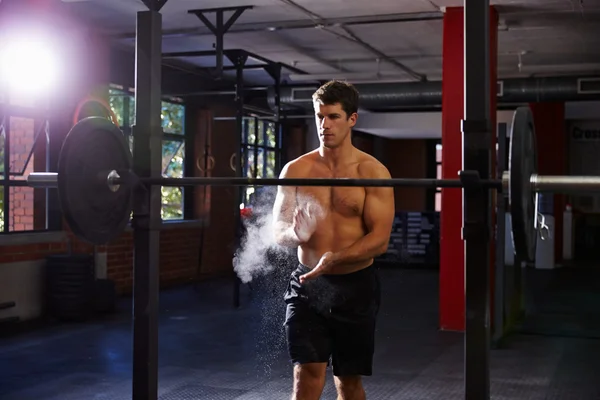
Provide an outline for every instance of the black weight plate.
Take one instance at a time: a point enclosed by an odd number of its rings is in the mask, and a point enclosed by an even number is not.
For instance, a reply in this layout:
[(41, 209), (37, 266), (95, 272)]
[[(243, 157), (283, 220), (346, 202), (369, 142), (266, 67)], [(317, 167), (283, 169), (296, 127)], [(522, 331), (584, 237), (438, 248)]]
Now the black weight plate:
[(109, 189), (106, 178), (111, 170), (130, 170), (132, 165), (132, 157), (125, 138), (119, 128), (103, 117), (88, 117), (75, 124), (66, 137), (61, 150), (58, 168), (58, 187), (61, 206), (65, 218), (73, 233), (82, 239), (93, 244), (105, 244), (116, 238), (124, 229), (129, 220), (132, 207), (132, 194), (130, 188), (122, 184), (116, 192)]
[(512, 231), (512, 236), (515, 253), (522, 261), (533, 262), (535, 258), (537, 239), (537, 193), (533, 191), (531, 183), (531, 176), (537, 173), (537, 154), (535, 129), (532, 112), (528, 107), (520, 107), (515, 111), (512, 122), (512, 130), (510, 142), (509, 167), (509, 197), (511, 213)]

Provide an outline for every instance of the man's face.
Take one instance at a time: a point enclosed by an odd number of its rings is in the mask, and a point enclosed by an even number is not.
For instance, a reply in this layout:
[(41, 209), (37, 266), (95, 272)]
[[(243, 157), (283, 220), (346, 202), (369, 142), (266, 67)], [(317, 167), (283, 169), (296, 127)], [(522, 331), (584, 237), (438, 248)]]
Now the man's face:
[(335, 103), (331, 105), (324, 105), (318, 102), (314, 102), (315, 116), (315, 120), (318, 132), (320, 142), (324, 147), (335, 148), (341, 145), (346, 139), (350, 137), (351, 128), (356, 124), (357, 114), (353, 113), (349, 117), (343, 109), (340, 103)]

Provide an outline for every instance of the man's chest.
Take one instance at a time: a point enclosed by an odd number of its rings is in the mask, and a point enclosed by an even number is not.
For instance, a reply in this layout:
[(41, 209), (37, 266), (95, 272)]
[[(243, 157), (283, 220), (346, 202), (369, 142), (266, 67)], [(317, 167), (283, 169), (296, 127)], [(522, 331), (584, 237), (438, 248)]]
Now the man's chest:
[(365, 189), (361, 187), (300, 187), (298, 190), (298, 199), (299, 203), (314, 202), (318, 204), (319, 208), (328, 214), (333, 213), (348, 217), (357, 216), (361, 216), (363, 212), (366, 195)]

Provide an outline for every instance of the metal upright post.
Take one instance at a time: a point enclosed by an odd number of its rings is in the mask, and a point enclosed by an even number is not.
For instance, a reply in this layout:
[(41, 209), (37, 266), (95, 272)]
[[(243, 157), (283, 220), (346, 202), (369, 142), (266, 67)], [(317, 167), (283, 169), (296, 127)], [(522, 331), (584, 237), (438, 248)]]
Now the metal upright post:
[[(276, 141), (275, 146), (279, 149), (281, 138), (282, 123), (281, 122), (281, 103), (280, 99), (281, 85), (281, 73), (282, 67), (280, 63), (268, 65), (265, 69), (271, 76), (274, 80), (274, 95), (275, 117), (275, 129)], [(275, 167), (278, 171), (281, 167), (281, 152), (277, 151), (276, 165)]]
[[(489, 379), (490, 325), (489, 304), (490, 282), (490, 238), (492, 234), (490, 221), (491, 205), (489, 191), (485, 189), (467, 188), (463, 191), (463, 234), (465, 254), (465, 312), (466, 322), (465, 345), (465, 400), (483, 400), (490, 398)], [(463, 170), (477, 171), (481, 179), (490, 179), (490, 161), (491, 133), (490, 118), (490, 100), (489, 13), (489, 0), (464, 0), (464, 118), (462, 126), (463, 136)]]
[[(134, 195), (134, 286), (133, 311), (133, 400), (156, 400), (158, 396), (158, 323), (159, 273), (159, 245), (161, 221), (161, 192), (159, 186), (147, 186), (137, 189)], [(137, 18), (135, 93), (136, 115), (136, 124), (133, 128), (134, 140), (134, 172), (141, 177), (161, 178), (162, 152), (162, 135), (161, 111), (162, 17), (155, 6), (149, 11), (138, 12)]]
[[(494, 299), (494, 331), (492, 339), (492, 343), (497, 347), (504, 335), (505, 323), (505, 277), (506, 273), (505, 268), (505, 259), (506, 209), (507, 201), (506, 199), (507, 193), (504, 193), (496, 197), (496, 208), (497, 212), (496, 221), (496, 236), (495, 240), (496, 246), (495, 258)], [(498, 143), (496, 176), (501, 178), (506, 166), (506, 153), (507, 123), (500, 123), (498, 126), (497, 143)]]
[[(247, 58), (246, 54), (240, 52), (235, 56), (236, 74), (236, 92), (235, 96), (236, 108), (236, 142), (235, 173), (236, 177), (243, 177), (242, 143), (244, 108), (244, 69)], [(234, 217), (235, 215), (234, 235), (236, 247), (241, 243), (239, 239), (241, 224), (241, 218), (239, 206), (241, 198), (241, 191), (239, 187), (234, 187)], [(241, 282), (239, 278), (235, 275), (234, 290), (234, 307), (240, 307), (240, 288)]]
[[(4, 124), (0, 128), (4, 130), (4, 140), (3, 179), (3, 212), (4, 218), (2, 230), (3, 232), (8, 233), (10, 230), (9, 218), (10, 214), (10, 179), (11, 163), (10, 165), (11, 157), (11, 134), (10, 130), (11, 124), (11, 116), (9, 111), (8, 113), (4, 114), (2, 124)], [(7, 94), (6, 104), (10, 104), (10, 98)], [(9, 107), (5, 108), (9, 110)]]

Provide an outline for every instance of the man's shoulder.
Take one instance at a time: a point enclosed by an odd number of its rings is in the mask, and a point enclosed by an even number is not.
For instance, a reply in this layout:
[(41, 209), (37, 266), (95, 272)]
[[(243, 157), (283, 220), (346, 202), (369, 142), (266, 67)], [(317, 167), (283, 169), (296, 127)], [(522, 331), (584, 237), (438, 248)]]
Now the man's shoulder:
[(296, 177), (302, 175), (306, 172), (309, 167), (315, 162), (315, 151), (310, 152), (302, 155), (286, 163), (282, 170), (282, 177)]
[(376, 158), (369, 154), (361, 151), (361, 156), (359, 164), (359, 172), (361, 176), (365, 178), (382, 179), (387, 179), (392, 178), (387, 167)]

